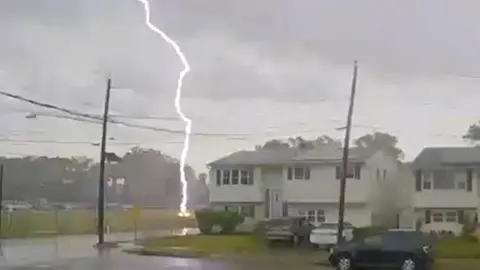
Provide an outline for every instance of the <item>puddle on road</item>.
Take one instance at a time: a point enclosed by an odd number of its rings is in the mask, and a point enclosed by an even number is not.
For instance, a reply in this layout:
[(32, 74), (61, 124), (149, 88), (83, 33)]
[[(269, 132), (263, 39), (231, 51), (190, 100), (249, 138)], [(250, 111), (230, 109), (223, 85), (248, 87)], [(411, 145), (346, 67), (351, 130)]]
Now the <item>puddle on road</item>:
[[(0, 241), (0, 266), (7, 266), (25, 265), (70, 259), (94, 257), (98, 255), (98, 250), (92, 246), (96, 243), (96, 236), (90, 235), (85, 236), (63, 236), (54, 238), (40, 239), (12, 239)], [(138, 238), (153, 236), (184, 235), (191, 235), (199, 233), (198, 229), (190, 228), (170, 231), (160, 231), (152, 233), (143, 233), (139, 232)], [(120, 233), (118, 234), (106, 235), (107, 241), (135, 241), (133, 233)], [(126, 243), (121, 246), (129, 245)]]

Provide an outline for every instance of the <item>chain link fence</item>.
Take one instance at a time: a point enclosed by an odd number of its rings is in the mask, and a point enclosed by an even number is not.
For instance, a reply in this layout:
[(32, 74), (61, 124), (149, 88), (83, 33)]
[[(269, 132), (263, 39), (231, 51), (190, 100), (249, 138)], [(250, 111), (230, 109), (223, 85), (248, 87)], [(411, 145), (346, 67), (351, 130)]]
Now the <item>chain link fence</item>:
[[(8, 238), (23, 238), (53, 235), (63, 235), (96, 234), (97, 220), (96, 210), (65, 210), (60, 210), (39, 211), (33, 210), (22, 210), (2, 213), (2, 220), (1, 237)], [(181, 230), (185, 228), (197, 228), (195, 217), (179, 217), (175, 210), (152, 208), (136, 209), (109, 209), (105, 212), (106, 216), (105, 229), (107, 233), (128, 232), (136, 233), (146, 236), (152, 233), (159, 231)]]

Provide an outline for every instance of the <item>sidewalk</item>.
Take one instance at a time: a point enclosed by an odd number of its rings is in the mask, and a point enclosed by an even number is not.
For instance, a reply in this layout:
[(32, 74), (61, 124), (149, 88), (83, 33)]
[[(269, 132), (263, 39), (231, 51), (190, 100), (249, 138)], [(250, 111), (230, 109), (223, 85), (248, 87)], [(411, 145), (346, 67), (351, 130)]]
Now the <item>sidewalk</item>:
[[(97, 241), (97, 235), (71, 235), (67, 236), (60, 236), (45, 238), (23, 239), (9, 239), (1, 240), (0, 267), (4, 265), (21, 265), (54, 261), (66, 259), (83, 258), (90, 257), (98, 255), (98, 251), (94, 246)], [(196, 233), (196, 229), (185, 229), (181, 230), (165, 230), (145, 232), (137, 232), (137, 239), (141, 239), (147, 237), (162, 237), (174, 235), (182, 235)], [(117, 233), (107, 234), (105, 238), (106, 242), (133, 242), (135, 239), (135, 234), (132, 232), (128, 233)]]

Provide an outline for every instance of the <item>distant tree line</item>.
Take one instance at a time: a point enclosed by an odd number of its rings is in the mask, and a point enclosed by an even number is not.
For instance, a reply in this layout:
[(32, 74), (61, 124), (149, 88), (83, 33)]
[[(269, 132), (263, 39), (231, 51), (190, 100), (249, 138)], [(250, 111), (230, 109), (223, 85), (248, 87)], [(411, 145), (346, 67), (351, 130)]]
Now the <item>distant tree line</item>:
[[(376, 132), (371, 134), (367, 134), (355, 139), (352, 146), (353, 147), (359, 148), (367, 153), (374, 153), (380, 150), (384, 151), (388, 155), (394, 157), (398, 160), (402, 160), (404, 157), (404, 152), (397, 146), (398, 142), (398, 138), (396, 136), (386, 133)], [(286, 140), (275, 139), (268, 141), (262, 145), (256, 145), (255, 149), (269, 149), (288, 148), (311, 149), (323, 146), (332, 146), (340, 149), (342, 146), (342, 141), (337, 139), (332, 138), (326, 135), (323, 135), (311, 140), (306, 139), (300, 136), (293, 138), (289, 138)]]
[[(61, 157), (27, 156), (20, 158), (14, 158), (0, 157), (0, 162), (5, 165), (4, 182), (4, 200), (20, 200), (35, 203), (41, 199), (45, 199), (52, 202), (62, 202), (95, 203), (98, 191), (99, 164), (88, 157)], [(179, 178), (179, 161), (156, 150), (134, 147), (116, 162), (107, 164), (105, 178), (107, 182), (106, 191), (107, 202), (135, 204), (173, 208), (177, 208), (181, 199), (181, 187)], [(208, 202), (208, 191), (204, 180), (199, 182), (192, 167), (186, 166), (186, 176), (189, 183), (190, 200), (191, 204), (204, 204)]]

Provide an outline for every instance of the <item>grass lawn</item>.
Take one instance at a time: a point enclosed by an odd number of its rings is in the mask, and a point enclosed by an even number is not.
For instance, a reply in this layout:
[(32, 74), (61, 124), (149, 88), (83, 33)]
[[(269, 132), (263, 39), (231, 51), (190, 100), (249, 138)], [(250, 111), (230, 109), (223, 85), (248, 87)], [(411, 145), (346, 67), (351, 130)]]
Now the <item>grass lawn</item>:
[[(35, 237), (49, 235), (88, 234), (92, 234), (96, 232), (96, 210), (62, 210), (60, 211), (20, 211), (2, 215), (2, 237), (13, 238)], [(134, 215), (132, 210), (120, 210), (107, 210), (106, 215), (106, 222), (111, 232), (123, 232), (134, 231), (136, 226), (138, 232), (151, 230), (170, 229), (178, 229), (186, 227), (196, 227), (196, 221), (194, 217), (188, 218), (178, 217), (176, 211), (161, 209), (142, 209), (136, 225), (134, 221)]]
[[(272, 263), (281, 265), (288, 269), (288, 266), (311, 265), (319, 262), (326, 261), (327, 255), (324, 251), (309, 249), (292, 249), (288, 248), (270, 249), (261, 241), (253, 235), (192, 235), (181, 237), (155, 238), (146, 240), (143, 244), (146, 251), (146, 255), (171, 256), (202, 257), (207, 257), (214, 255), (230, 259), (242, 259), (253, 260)], [(437, 248), (437, 261), (436, 270), (478, 270), (480, 267), (480, 243), (463, 240), (451, 240), (440, 242)]]
[(232, 255), (242, 253), (255, 253), (260, 252), (262, 253), (266, 251), (266, 247), (255, 237), (250, 235), (188, 235), (190, 236), (178, 237), (156, 238), (146, 240), (144, 243), (145, 248), (152, 251), (162, 251), (171, 249), (186, 250), (198, 252), (204, 255), (219, 254), (228, 254)]
[(451, 240), (444, 240), (440, 241), (436, 247), (436, 253), (437, 257), (447, 259), (480, 259), (480, 242), (471, 241), (463, 239), (453, 239)]
[(298, 266), (298, 264), (303, 264), (311, 265), (320, 261), (325, 261), (327, 256), (326, 252), (310, 249), (302, 249), (280, 248), (271, 249), (262, 241), (256, 236), (247, 234), (243, 235), (193, 235), (177, 237), (159, 238), (148, 239), (143, 244), (146, 252), (140, 254), (151, 255), (165, 256), (208, 257), (220, 257), (228, 259), (247, 260), (254, 260), (259, 262), (274, 263), (284, 266)]

